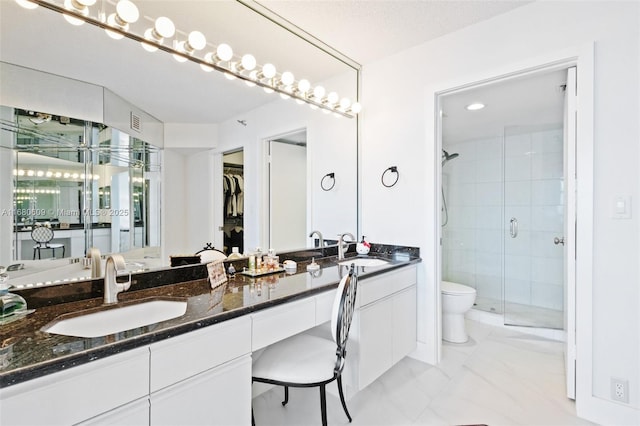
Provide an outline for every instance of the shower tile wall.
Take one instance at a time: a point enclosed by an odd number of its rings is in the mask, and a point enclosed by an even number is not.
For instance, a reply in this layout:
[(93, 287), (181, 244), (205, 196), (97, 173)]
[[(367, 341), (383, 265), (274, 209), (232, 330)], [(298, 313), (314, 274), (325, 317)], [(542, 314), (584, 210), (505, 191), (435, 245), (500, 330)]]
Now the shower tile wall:
[[(562, 246), (553, 245), (553, 237), (563, 235), (563, 198), (562, 129), (556, 126), (551, 128), (507, 128), (504, 137), (504, 153), (502, 136), (445, 144), (444, 149), (451, 153), (457, 152), (461, 155), (443, 166), (443, 181), (450, 220), (443, 230), (443, 279), (476, 287), (479, 300), (488, 299), (496, 301), (491, 307), (498, 312), (502, 311), (501, 301), (511, 302), (559, 310), (563, 308), (563, 269)], [(509, 238), (509, 221), (512, 216), (518, 219), (519, 233), (517, 238)], [(504, 293), (502, 283), (503, 271), (505, 280)]]

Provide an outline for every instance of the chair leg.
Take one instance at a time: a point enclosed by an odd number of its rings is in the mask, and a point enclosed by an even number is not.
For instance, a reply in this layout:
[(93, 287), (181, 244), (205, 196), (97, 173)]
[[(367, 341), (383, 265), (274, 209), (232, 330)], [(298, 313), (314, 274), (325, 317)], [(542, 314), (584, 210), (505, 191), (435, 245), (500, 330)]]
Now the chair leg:
[(343, 388), (342, 383), (341, 376), (338, 376), (337, 381), (340, 399), (344, 410), (349, 420), (349, 422), (352, 422), (352, 418), (347, 408), (344, 396)]
[(36, 256), (36, 250), (38, 249), (34, 248), (33, 251), (33, 260), (35, 260)]
[(251, 416), (252, 426), (255, 426), (255, 420), (253, 410), (252, 408), (251, 412)]
[(62, 258), (66, 257), (65, 256), (66, 247), (64, 246), (62, 247), (63, 253)]
[(321, 408), (322, 424), (323, 426), (327, 426), (327, 422), (326, 401), (326, 384), (325, 386), (324, 384), (320, 386), (320, 390)]
[(284, 406), (288, 403), (289, 397), (289, 388), (288, 386), (284, 386), (284, 401), (282, 401), (282, 405)]

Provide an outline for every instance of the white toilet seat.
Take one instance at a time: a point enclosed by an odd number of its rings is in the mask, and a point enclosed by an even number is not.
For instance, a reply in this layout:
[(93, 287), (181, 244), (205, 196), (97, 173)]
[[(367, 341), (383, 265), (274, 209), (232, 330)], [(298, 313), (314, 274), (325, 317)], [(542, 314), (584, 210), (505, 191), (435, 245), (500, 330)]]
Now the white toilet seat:
[(459, 295), (471, 295), (476, 293), (476, 290), (474, 288), (462, 284), (445, 281), (441, 281), (441, 293), (454, 296)]

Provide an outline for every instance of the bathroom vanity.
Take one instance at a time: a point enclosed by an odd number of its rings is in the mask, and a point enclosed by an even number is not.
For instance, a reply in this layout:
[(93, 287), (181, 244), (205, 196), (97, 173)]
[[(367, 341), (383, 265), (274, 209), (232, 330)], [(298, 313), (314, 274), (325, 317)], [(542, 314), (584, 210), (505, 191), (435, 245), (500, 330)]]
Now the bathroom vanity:
[[(329, 320), (336, 289), (341, 277), (348, 273), (349, 265), (338, 265), (334, 255), (315, 260), (322, 268), (314, 273), (305, 272), (308, 260), (299, 260), (296, 273), (281, 273), (254, 278), (238, 274), (222, 286), (212, 289), (207, 281), (205, 265), (186, 266), (156, 273), (165, 275), (165, 279), (137, 277), (128, 292), (120, 293), (118, 305), (125, 306), (152, 299), (187, 300), (187, 312), (180, 317), (106, 336), (78, 337), (50, 334), (40, 329), (65, 314), (73, 316), (101, 305), (100, 297), (87, 298), (74, 295), (83, 291), (77, 282), (75, 292), (68, 289), (67, 302), (37, 307), (35, 313), (0, 328), (0, 338), (16, 337), (18, 341), (13, 346), (13, 358), (0, 369), (0, 424), (126, 424), (131, 425), (220, 424), (251, 424), (251, 357), (253, 352), (300, 332), (321, 332)], [(388, 262), (379, 266), (358, 266), (359, 284), (356, 310), (348, 344), (349, 353), (343, 378), (348, 397), (363, 388), (416, 347), (416, 275), (419, 253), (413, 248), (386, 250), (371, 254)], [(102, 280), (93, 280), (83, 288), (98, 288)], [(32, 410), (34, 401), (38, 401), (38, 410)], [(181, 282), (180, 276), (190, 278)]]

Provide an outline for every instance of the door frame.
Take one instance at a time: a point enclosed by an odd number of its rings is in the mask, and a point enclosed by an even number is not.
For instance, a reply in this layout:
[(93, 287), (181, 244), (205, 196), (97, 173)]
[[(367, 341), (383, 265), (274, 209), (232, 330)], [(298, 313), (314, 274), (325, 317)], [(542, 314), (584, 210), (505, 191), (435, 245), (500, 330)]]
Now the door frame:
[(576, 329), (576, 369), (581, 372), (576, 378), (576, 399), (579, 409), (591, 412), (597, 410), (594, 405), (601, 409), (606, 409), (605, 405), (592, 395), (593, 383), (592, 367), (593, 363), (592, 344), (592, 291), (593, 273), (591, 267), (593, 259), (593, 168), (594, 135), (593, 128), (594, 104), (594, 42), (524, 60), (519, 63), (508, 65), (497, 65), (496, 69), (477, 73), (476, 77), (459, 79), (427, 87), (426, 92), (428, 100), (427, 117), (431, 114), (432, 120), (427, 120), (426, 133), (434, 136), (433, 151), (427, 154), (427, 162), (432, 164), (434, 173), (426, 184), (427, 194), (434, 206), (433, 215), (429, 217), (433, 227), (427, 231), (427, 241), (433, 241), (432, 245), (425, 247), (426, 296), (432, 299), (424, 301), (427, 309), (433, 308), (433, 323), (427, 326), (426, 343), (432, 342), (434, 351), (430, 353), (428, 344), (424, 356), (429, 362), (440, 363), (442, 351), (441, 331), (442, 323), (440, 290), (441, 272), (441, 204), (439, 193), (442, 176), (440, 160), (442, 147), (439, 96), (475, 86), (488, 84), (501, 80), (544, 70), (565, 69), (575, 65), (578, 69), (577, 132), (576, 166), (577, 174), (576, 190), (577, 219), (576, 234), (580, 236), (576, 246), (576, 282), (580, 284), (576, 291), (576, 324), (581, 324)]

